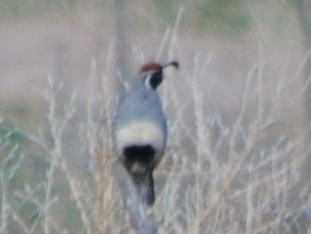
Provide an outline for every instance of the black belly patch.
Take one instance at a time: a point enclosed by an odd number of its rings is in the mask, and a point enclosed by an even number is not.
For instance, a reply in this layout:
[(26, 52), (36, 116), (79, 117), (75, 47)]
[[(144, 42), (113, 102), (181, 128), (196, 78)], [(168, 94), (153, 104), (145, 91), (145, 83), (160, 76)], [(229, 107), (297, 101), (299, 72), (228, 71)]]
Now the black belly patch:
[(124, 158), (124, 163), (126, 168), (131, 172), (139, 174), (144, 174), (150, 172), (154, 169), (155, 165), (155, 154), (156, 152), (154, 148), (150, 145), (133, 145), (126, 147), (123, 152)]

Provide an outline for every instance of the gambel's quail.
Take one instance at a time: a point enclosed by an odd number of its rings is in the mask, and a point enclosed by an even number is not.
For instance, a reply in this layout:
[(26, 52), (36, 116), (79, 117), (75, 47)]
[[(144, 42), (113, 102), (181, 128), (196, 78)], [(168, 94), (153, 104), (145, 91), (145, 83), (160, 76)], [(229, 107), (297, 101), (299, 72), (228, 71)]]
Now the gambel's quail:
[(179, 68), (178, 62), (173, 61), (165, 65), (153, 62), (143, 65), (138, 76), (132, 83), (127, 94), (121, 103), (116, 113), (113, 125), (113, 138), (115, 150), (121, 163), (129, 174), (137, 190), (138, 197), (147, 205), (153, 205), (155, 198), (154, 192), (153, 171), (159, 163), (164, 153), (167, 135), (167, 127), (166, 118), (163, 112), (162, 104), (156, 90), (164, 78), (163, 69), (169, 66)]

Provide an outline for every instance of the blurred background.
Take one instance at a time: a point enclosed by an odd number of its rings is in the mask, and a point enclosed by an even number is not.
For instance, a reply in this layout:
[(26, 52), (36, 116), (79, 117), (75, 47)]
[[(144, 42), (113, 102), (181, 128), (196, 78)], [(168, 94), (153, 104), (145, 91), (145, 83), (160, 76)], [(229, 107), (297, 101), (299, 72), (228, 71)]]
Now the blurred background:
[[(207, 76), (214, 77), (207, 91), (221, 99), (214, 102), (231, 103), (223, 111), (233, 112), (240, 98), (236, 92), (243, 86), (245, 75), (261, 56), (269, 70), (265, 79), (274, 84), (278, 77), (292, 77), (302, 63), (307, 51), (304, 46), (304, 33), (295, 1), (286, 0), (260, 1), (243, 0), (225, 1), (217, 0), (179, 1), (175, 0), (163, 1), (136, 1), (125, 4), (128, 22), (125, 26), (128, 41), (127, 54), (127, 63), (134, 75), (142, 62), (154, 59), (167, 60), (169, 56), (179, 58), (186, 69), (193, 67), (193, 57), (199, 54), (205, 59), (210, 56), (214, 57)], [(68, 82), (73, 89), (83, 87), (90, 73), (91, 61), (95, 59), (101, 76), (104, 71), (107, 57), (111, 57), (113, 62), (108, 66), (115, 66), (117, 33), (116, 26), (116, 5), (113, 1), (45, 0), (2, 0), (0, 4), (1, 18), (0, 25), (1, 35), (0, 60), (1, 81), (0, 88), (2, 117), (9, 117), (23, 125), (33, 126), (27, 121), (37, 120), (35, 116), (31, 116), (40, 105), (37, 91), (41, 89), (49, 75), (63, 82)], [(179, 11), (183, 12), (178, 24), (176, 44), (172, 54), (156, 58), (167, 29), (173, 29)], [(298, 76), (293, 83), (300, 83)]]
[[(89, 84), (94, 82), (108, 92), (104, 99), (96, 99), (103, 106), (118, 94), (109, 94), (109, 88), (123, 71), (135, 76), (141, 63), (152, 60), (167, 61), (175, 58), (181, 63), (181, 70), (169, 76), (160, 92), (172, 126), (170, 155), (180, 143), (186, 144), (181, 154), (190, 158), (199, 153), (191, 140), (198, 130), (195, 124), (199, 120), (193, 116), (196, 107), (195, 91), (199, 93), (206, 122), (217, 119), (229, 135), (237, 122), (243, 127), (233, 135), (238, 152), (247, 148), (248, 131), (252, 122), (258, 118), (271, 120), (260, 136), (260, 144), (255, 146), (267, 151), (272, 150), (271, 145), (276, 144), (281, 136), (298, 145), (308, 145), (309, 126), (311, 115), (309, 87), (311, 70), (310, 50), (311, 46), (311, 9), (309, 0), (135, 0), (126, 2), (109, 0), (0, 0), (0, 130), (1, 210), (0, 233), (88, 233), (82, 227), (86, 222), (80, 222), (86, 209), (86, 217), (93, 215), (96, 198), (89, 189), (89, 201), (85, 198), (80, 206), (68, 185), (63, 178), (75, 178), (95, 188), (98, 181), (90, 163), (91, 153), (89, 143), (82, 144), (84, 128), (79, 124), (87, 120), (89, 97), (99, 90)], [(69, 130), (63, 135), (62, 152), (66, 152), (71, 175), (64, 176), (64, 165), (54, 171), (51, 166), (54, 149), (57, 155), (57, 146), (51, 113), (55, 115), (54, 123), (68, 117), (67, 125)], [(305, 147), (301, 156), (292, 154), (299, 158), (299, 164), (294, 167), (300, 173), (296, 182), (291, 188), (302, 186), (308, 191), (310, 158)], [(52, 209), (54, 226), (49, 230), (44, 220), (47, 204), (57, 197), (63, 201)], [(126, 233), (126, 226), (114, 231), (109, 226), (103, 233)], [(112, 109), (101, 111), (108, 122), (113, 113)], [(246, 233), (278, 233), (273, 231), (253, 232), (244, 228), (236, 229)], [(307, 208), (310, 203), (310, 197), (304, 197), (302, 202)], [(297, 205), (292, 207), (293, 214), (301, 204), (294, 195)], [(203, 233), (201, 228), (195, 232), (186, 229), (185, 233)], [(164, 228), (163, 233), (181, 233), (179, 229), (169, 232)], [(51, 195), (47, 196), (47, 184), (51, 184)], [(74, 109), (69, 103), (74, 92)], [(73, 117), (65, 111), (71, 108), (74, 112)], [(215, 140), (222, 134), (213, 132)], [(177, 141), (174, 134), (181, 136)], [(76, 127), (79, 133), (72, 133)], [(85, 191), (81, 184), (80, 191)], [(53, 183), (49, 178), (55, 177)], [(192, 81), (198, 82), (193, 86)]]

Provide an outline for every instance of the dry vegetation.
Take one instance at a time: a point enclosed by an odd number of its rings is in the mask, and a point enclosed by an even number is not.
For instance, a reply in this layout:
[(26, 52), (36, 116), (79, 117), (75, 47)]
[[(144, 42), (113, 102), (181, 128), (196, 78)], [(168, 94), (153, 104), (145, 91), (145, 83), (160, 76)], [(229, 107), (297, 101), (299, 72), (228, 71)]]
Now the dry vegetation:
[[(156, 202), (150, 213), (157, 220), (160, 233), (310, 233), (311, 203), (307, 185), (309, 178), (303, 178), (303, 167), (310, 150), (308, 140), (309, 126), (304, 122), (302, 102), (305, 84), (301, 79), (306, 53), (300, 52), (300, 37), (286, 37), (297, 32), (293, 11), (289, 11), (287, 27), (273, 34), (274, 26), (264, 21), (270, 19), (268, 11), (257, 6), (251, 10), (254, 22), (250, 32), (243, 36), (226, 38), (220, 35), (195, 33), (191, 37), (183, 27), (182, 7), (173, 28), (146, 36), (140, 32), (132, 36), (132, 62), (134, 67), (155, 54), (162, 60), (179, 59), (182, 67), (178, 73), (169, 73), (160, 91), (168, 117), (170, 133), (167, 152), (155, 175), (156, 191)], [(119, 94), (114, 92), (112, 77), (116, 77), (114, 66), (114, 42), (99, 31), (95, 39), (106, 39), (105, 46), (98, 44), (92, 50), (102, 55), (74, 52), (78, 54), (90, 54), (83, 82), (67, 79), (62, 82), (58, 76), (75, 75), (81, 62), (70, 68), (75, 71), (70, 73), (59, 63), (53, 63), (56, 71), (38, 84), (40, 101), (29, 98), (31, 113), (13, 110), (19, 117), (7, 114), (10, 99), (2, 101), (0, 131), (0, 233), (132, 233), (118, 187), (112, 174), (114, 158), (111, 147), (110, 136), (111, 121)], [(272, 4), (281, 17), (285, 13)], [(149, 43), (157, 46), (146, 51)], [(144, 15), (144, 8), (140, 8), (139, 16)], [(31, 96), (25, 88), (24, 93)], [(72, 59), (66, 63), (72, 65)], [(76, 55), (68, 53), (68, 57)], [(14, 96), (10, 90), (10, 98)]]

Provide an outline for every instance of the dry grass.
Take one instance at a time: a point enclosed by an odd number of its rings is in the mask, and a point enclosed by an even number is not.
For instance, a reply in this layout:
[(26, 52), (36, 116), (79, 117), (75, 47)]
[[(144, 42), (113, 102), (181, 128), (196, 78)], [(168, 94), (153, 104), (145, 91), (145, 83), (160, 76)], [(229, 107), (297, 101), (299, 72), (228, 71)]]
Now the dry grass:
[[(299, 169), (308, 152), (304, 144), (308, 132), (308, 128), (297, 135), (289, 133), (277, 119), (281, 92), (275, 92), (274, 100), (268, 103), (264, 102), (265, 86), (262, 73), (265, 68), (259, 65), (252, 67), (246, 77), (240, 111), (230, 125), (225, 125), (221, 117), (216, 111), (209, 108), (210, 104), (202, 82), (208, 74), (210, 59), (204, 60), (195, 57), (193, 70), (184, 72), (193, 75), (184, 77), (182, 70), (178, 75), (185, 85), (183, 92), (170, 84), (165, 86), (163, 92), (166, 108), (170, 114), (170, 134), (169, 149), (156, 175), (157, 199), (153, 211), (159, 221), (159, 233), (282, 233), (285, 220), (302, 207), (308, 207), (308, 199), (294, 208), (290, 206), (298, 197), (292, 195), (292, 190), (299, 180)], [(27, 136), (34, 148), (39, 146), (44, 153), (46, 162), (45, 172), (37, 184), (25, 184), (24, 188), (19, 188), (11, 195), (6, 188), (25, 158), (19, 157), (15, 167), (8, 168), (7, 164), (12, 158), (18, 146), (9, 151), (1, 162), (1, 188), (2, 208), (1, 229), (3, 233), (15, 230), (25, 233), (64, 233), (74, 231), (80, 233), (126, 233), (129, 227), (118, 190), (111, 174), (111, 167), (113, 160), (109, 133), (115, 100), (104, 85), (97, 86), (98, 82), (95, 78), (96, 66), (92, 66), (88, 99), (83, 107), (74, 96), (63, 104), (60, 98), (63, 87), (55, 83), (52, 78), (48, 78), (48, 89), (43, 93), (47, 104), (47, 124), (41, 134), (34, 136)], [(37, 213), (31, 220), (26, 216), (19, 214), (10, 204), (7, 196), (14, 196), (23, 203), (31, 204), (30, 216)], [(71, 208), (71, 216), (80, 221), (70, 221), (76, 224), (70, 227), (60, 219), (65, 217), (58, 213)], [(80, 172), (74, 161), (82, 158), (87, 162), (84, 172)], [(299, 197), (308, 197), (308, 191), (299, 190)], [(5, 137), (3, 137), (1, 147), (6, 149)], [(108, 76), (104, 76), (100, 81), (103, 85)], [(67, 188), (59, 189), (60, 183)]]
[[(179, 17), (174, 27), (166, 32), (154, 53), (163, 60), (178, 58), (183, 66), (180, 72), (167, 74), (167, 79), (159, 90), (168, 116), (170, 134), (167, 152), (155, 175), (156, 191), (156, 203), (150, 211), (157, 221), (160, 233), (310, 233), (307, 218), (311, 203), (307, 183), (303, 183), (301, 168), (309, 155), (308, 139), (309, 128), (303, 121), (302, 104), (304, 83), (300, 79), (305, 59), (291, 61), (291, 57), (298, 57), (294, 46), (285, 51), (289, 55), (285, 58), (266, 47), (265, 36), (255, 41), (251, 54), (245, 53), (245, 44), (221, 41), (219, 49), (214, 41), (196, 41), (197, 38), (186, 39), (178, 34)], [(112, 175), (114, 158), (111, 145), (110, 127), (118, 97), (111, 78), (116, 76), (113, 66), (113, 43), (107, 49), (102, 67), (98, 67), (97, 61), (91, 61), (88, 82), (83, 82), (83, 87), (72, 92), (54, 77), (49, 76), (41, 97), (45, 101), (42, 121), (36, 124), (36, 129), (26, 133), (13, 128), (0, 136), (0, 204), (1, 210), (0, 233), (131, 233), (131, 227), (115, 179)], [(148, 56), (134, 46), (141, 39), (137, 39), (133, 46), (133, 63), (139, 64)], [(16, 133), (20, 133), (23, 140), (13, 140)], [(277, 42), (278, 48), (285, 42)], [(2, 119), (0, 127), (6, 123)], [(153, 41), (160, 42), (157, 36)]]

